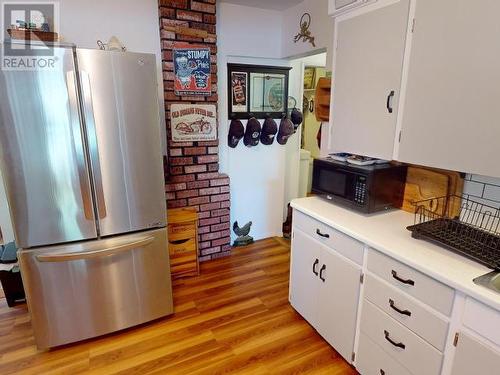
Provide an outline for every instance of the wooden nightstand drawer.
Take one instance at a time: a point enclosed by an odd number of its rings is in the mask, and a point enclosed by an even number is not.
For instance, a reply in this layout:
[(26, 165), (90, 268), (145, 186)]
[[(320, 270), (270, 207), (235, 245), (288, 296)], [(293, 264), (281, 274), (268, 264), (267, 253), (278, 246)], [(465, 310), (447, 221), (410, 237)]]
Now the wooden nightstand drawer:
[(198, 250), (198, 219), (196, 210), (192, 208), (183, 208), (181, 209), (174, 209), (168, 210), (168, 248), (170, 256), (171, 272), (174, 278), (179, 277), (199, 275)]

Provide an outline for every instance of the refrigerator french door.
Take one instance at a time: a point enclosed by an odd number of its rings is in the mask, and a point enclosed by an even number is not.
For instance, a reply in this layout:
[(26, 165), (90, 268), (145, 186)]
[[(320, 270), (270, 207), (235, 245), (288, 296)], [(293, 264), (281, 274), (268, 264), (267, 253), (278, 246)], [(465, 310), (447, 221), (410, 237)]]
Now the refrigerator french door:
[(154, 55), (54, 47), (53, 51), (59, 62), (54, 69), (33, 71), (0, 71), (0, 142), (3, 174), (18, 245), (22, 247), (18, 255), (37, 345), (41, 348), (57, 346), (108, 333), (171, 314), (173, 310), (169, 260), (166, 242), (166, 214), (155, 59)]
[(165, 216), (164, 179), (160, 138), (157, 82), (155, 56), (131, 53), (103, 52), (99, 50), (91, 50), (77, 49), (77, 58), (81, 81), (84, 121), (86, 126), (90, 157), (96, 194), (96, 202), (100, 236), (106, 236), (157, 227), (164, 227), (166, 222)]

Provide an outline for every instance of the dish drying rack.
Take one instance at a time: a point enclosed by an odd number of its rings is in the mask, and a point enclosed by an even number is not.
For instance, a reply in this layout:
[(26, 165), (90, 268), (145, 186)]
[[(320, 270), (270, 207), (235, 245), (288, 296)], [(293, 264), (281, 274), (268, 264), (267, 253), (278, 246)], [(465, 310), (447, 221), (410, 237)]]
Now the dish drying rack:
[(500, 209), (475, 201), (467, 196), (452, 195), (419, 201), (414, 203), (416, 207), (415, 214), (415, 224), (406, 228), (412, 232), (412, 237), (426, 240), (445, 247), (453, 251), (476, 261), (490, 268), (500, 271)]

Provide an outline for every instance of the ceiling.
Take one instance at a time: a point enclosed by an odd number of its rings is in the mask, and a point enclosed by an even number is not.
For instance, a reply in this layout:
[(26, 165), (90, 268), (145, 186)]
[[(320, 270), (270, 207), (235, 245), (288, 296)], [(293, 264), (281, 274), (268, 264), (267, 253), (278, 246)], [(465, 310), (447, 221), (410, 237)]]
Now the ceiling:
[(302, 2), (304, 0), (221, 0), (221, 2), (242, 5), (250, 7), (254, 7), (259, 8), (275, 10), (284, 10)]

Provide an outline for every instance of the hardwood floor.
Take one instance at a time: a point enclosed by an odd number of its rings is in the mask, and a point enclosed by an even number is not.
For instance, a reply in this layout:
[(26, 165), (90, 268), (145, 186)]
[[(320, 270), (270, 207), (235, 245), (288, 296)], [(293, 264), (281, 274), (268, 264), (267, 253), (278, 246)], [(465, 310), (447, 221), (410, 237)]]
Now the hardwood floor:
[(174, 282), (175, 314), (171, 317), (103, 337), (45, 352), (38, 352), (35, 346), (26, 305), (8, 308), (4, 299), (0, 301), (0, 374), (183, 374), (357, 374), (288, 304), (289, 257), (290, 253), (288, 241), (281, 239), (266, 239), (242, 249), (234, 250), (234, 255), (201, 265), (201, 276)]

